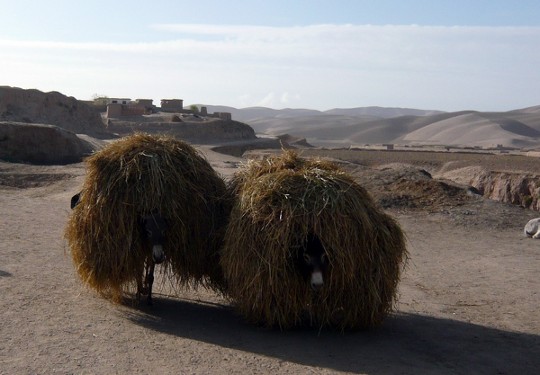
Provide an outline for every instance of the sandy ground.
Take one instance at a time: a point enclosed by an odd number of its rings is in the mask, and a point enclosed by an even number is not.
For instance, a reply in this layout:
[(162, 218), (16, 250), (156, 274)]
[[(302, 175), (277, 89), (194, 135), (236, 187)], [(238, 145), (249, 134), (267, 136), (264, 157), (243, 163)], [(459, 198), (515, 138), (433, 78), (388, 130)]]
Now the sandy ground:
[[(395, 210), (389, 212), (397, 218), (407, 234), (410, 260), (400, 285), (400, 297), (396, 313), (389, 317), (381, 328), (373, 331), (340, 333), (330, 330), (315, 331), (302, 329), (282, 332), (259, 328), (245, 323), (221, 297), (204, 290), (185, 290), (177, 297), (171, 297), (168, 287), (158, 285), (154, 307), (114, 305), (82, 286), (75, 273), (63, 235), (69, 212), (70, 197), (77, 192), (84, 178), (84, 166), (80, 164), (67, 167), (38, 167), (0, 163), (3, 184), (0, 190), (0, 374), (313, 374), (347, 373), (376, 374), (537, 374), (540, 370), (540, 241), (523, 238), (522, 227), (535, 213), (491, 202), (476, 201), (468, 205), (436, 212)], [(207, 151), (208, 158), (220, 173), (229, 176), (241, 160)]]

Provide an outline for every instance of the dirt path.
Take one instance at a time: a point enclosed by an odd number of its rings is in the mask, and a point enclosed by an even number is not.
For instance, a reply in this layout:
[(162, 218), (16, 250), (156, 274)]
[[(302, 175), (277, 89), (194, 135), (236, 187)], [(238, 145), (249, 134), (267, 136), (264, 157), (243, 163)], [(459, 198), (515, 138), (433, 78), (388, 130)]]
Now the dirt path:
[[(401, 283), (398, 310), (379, 330), (341, 334), (333, 331), (296, 330), (287, 332), (270, 331), (249, 325), (233, 312), (223, 299), (205, 290), (183, 292), (179, 298), (167, 298), (168, 289), (158, 289), (154, 307), (115, 306), (84, 288), (77, 279), (62, 235), (69, 212), (69, 200), (81, 184), (84, 172), (81, 165), (48, 170), (51, 174), (62, 173), (72, 177), (50, 183), (54, 176), (38, 187), (22, 188), (0, 187), (0, 374), (146, 374), (150, 373), (169, 374), (306, 374), (355, 373), (380, 374), (536, 374), (540, 365), (540, 278), (540, 242), (523, 238), (520, 229), (532, 213), (523, 210), (497, 211), (500, 205), (473, 206), (459, 211), (430, 214), (419, 212), (394, 213), (407, 233), (411, 258)], [(227, 173), (233, 170), (237, 159), (216, 159), (215, 155), (210, 157), (214, 166)], [(488, 220), (490, 210), (503, 217), (492, 222)], [(34, 167), (27, 167), (29, 175), (35, 172)]]

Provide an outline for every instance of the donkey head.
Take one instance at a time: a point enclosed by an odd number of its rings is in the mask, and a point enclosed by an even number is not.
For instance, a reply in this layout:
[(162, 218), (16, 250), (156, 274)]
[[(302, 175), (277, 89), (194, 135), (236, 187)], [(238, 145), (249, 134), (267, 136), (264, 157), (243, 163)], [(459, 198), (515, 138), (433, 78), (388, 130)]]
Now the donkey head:
[(300, 250), (300, 254), (298, 254), (297, 263), (297, 267), (305, 281), (310, 283), (311, 288), (317, 292), (324, 284), (324, 279), (328, 266), (328, 260), (325, 249), (318, 237), (312, 234), (309, 234)]
[(158, 264), (163, 262), (165, 259), (165, 253), (163, 247), (165, 240), (165, 236), (168, 225), (166, 220), (156, 209), (148, 215), (142, 217), (142, 222), (143, 236), (152, 246), (152, 256), (154, 263)]

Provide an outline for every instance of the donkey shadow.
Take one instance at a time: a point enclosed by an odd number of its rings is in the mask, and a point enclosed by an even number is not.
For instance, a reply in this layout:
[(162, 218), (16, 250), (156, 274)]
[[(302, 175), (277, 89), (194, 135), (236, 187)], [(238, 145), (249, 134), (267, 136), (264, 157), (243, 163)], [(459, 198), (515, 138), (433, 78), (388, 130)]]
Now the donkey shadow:
[(540, 367), (540, 336), (531, 334), (510, 332), (459, 321), (412, 314), (395, 314), (388, 317), (382, 327), (374, 330), (341, 333), (334, 330), (321, 330), (302, 328), (283, 332), (249, 325), (228, 306), (185, 300), (158, 298), (154, 307), (126, 312), (129, 319), (135, 323), (157, 331), (180, 337), (270, 357), (307, 366), (312, 366), (347, 372), (377, 374), (451, 374), (537, 374)]

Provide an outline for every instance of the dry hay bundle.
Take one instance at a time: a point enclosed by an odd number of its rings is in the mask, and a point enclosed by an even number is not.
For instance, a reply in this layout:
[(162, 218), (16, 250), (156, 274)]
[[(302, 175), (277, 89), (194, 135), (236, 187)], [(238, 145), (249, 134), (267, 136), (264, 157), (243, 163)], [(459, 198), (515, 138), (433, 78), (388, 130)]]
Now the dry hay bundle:
[[(393, 307), (401, 271), (407, 257), (404, 235), (397, 222), (378, 208), (365, 189), (332, 163), (319, 160), (304, 160), (289, 150), (282, 155), (250, 162), (233, 177), (229, 187), (236, 196), (225, 238), (221, 261), (229, 292), (237, 308), (248, 320), (269, 326), (278, 326), (283, 329), (302, 324), (337, 327), (341, 329), (370, 328), (380, 324)], [(295, 268), (294, 255), (310, 233), (316, 234), (323, 245), (329, 264), (324, 284), (320, 291), (315, 293)]]
[(119, 302), (123, 293), (131, 290), (142, 275), (145, 259), (151, 256), (151, 250), (143, 249), (138, 218), (157, 210), (167, 220), (166, 241), (164, 245), (167, 259), (162, 268), (165, 275), (174, 276), (181, 284), (190, 283), (196, 285), (202, 282), (218, 289), (222, 288), (217, 253), (223, 234), (227, 213), (222, 203), (226, 190), (225, 184), (208, 163), (194, 148), (186, 143), (167, 136), (154, 136), (138, 133), (112, 143), (87, 159), (87, 175), (82, 190), (79, 203), (73, 211), (66, 228), (66, 234), (75, 266), (81, 279), (102, 294)]

